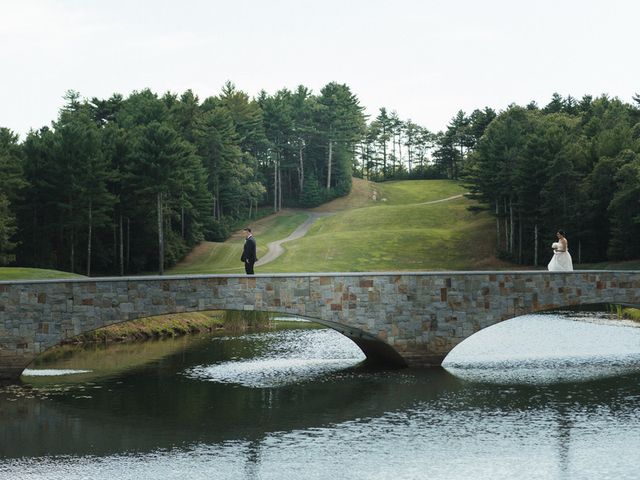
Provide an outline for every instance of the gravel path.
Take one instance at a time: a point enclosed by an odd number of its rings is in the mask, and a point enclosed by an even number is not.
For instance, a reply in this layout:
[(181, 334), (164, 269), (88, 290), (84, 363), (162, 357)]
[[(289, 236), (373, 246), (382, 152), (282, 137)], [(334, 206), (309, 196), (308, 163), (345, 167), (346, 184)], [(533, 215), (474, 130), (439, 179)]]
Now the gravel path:
[(460, 198), (461, 198), (466, 194), (460, 194), (458, 195), (457, 195), (442, 199), (431, 201), (421, 203), (413, 204), (414, 205), (423, 205), (434, 204), (448, 201)]
[(324, 212), (320, 213), (316, 212), (310, 212), (307, 220), (296, 228), (289, 236), (283, 239), (271, 242), (267, 245), (269, 251), (254, 265), (259, 266), (264, 265), (274, 260), (284, 253), (283, 243), (303, 237), (318, 218), (331, 215), (334, 213), (332, 212)]

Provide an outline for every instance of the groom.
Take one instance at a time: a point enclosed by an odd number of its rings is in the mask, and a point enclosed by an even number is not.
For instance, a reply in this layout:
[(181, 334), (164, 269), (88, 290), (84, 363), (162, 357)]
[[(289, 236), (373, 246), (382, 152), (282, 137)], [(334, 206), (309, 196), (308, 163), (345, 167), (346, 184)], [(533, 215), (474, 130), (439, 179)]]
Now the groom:
[(246, 274), (250, 275), (254, 275), (254, 265), (257, 260), (256, 251), (256, 243), (254, 239), (250, 228), (245, 228), (246, 239), (241, 259), (244, 263)]

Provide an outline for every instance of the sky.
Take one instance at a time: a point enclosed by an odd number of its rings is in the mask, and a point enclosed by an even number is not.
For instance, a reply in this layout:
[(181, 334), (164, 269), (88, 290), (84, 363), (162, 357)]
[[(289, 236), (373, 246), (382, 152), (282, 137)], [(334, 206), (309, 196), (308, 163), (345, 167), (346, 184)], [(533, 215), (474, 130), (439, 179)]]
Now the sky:
[(316, 92), (331, 81), (348, 84), (370, 116), (375, 116), (381, 106), (434, 131), (442, 130), (459, 109), (469, 113), (486, 105), (500, 111), (512, 103), (524, 105), (534, 100), (543, 107), (555, 92), (575, 96), (609, 94), (631, 103), (634, 93), (640, 93), (639, 31), (640, 2), (633, 0), (421, 0), (179, 0), (108, 0), (0, 0), (0, 125), (18, 133), (23, 140), (27, 131), (51, 124), (64, 102), (64, 92), (73, 88), (86, 98), (105, 98), (147, 88), (158, 93), (192, 90), (202, 99), (219, 94), (224, 83), (229, 80), (251, 96), (303, 84)]

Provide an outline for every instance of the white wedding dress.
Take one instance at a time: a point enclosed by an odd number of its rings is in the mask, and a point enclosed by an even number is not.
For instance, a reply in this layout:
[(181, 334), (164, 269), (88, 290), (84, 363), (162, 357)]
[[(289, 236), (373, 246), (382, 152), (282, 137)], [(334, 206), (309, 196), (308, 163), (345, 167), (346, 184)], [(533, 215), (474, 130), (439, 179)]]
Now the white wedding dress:
[(567, 249), (566, 251), (558, 250), (563, 248), (562, 243), (558, 242), (554, 242), (551, 247), (555, 250), (552, 258), (548, 265), (548, 271), (573, 271), (572, 259), (570, 254)]

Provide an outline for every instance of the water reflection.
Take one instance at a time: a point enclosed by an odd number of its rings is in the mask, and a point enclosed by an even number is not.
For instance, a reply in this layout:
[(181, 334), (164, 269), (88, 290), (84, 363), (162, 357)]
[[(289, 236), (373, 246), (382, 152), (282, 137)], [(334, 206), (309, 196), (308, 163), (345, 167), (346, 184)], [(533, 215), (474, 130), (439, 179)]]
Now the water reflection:
[[(290, 330), (244, 336), (245, 341), (269, 342), (269, 350), (263, 350), (258, 356), (247, 359), (234, 358), (230, 361), (206, 365), (197, 365), (184, 372), (189, 378), (224, 383), (238, 384), (246, 387), (261, 388), (284, 386), (311, 380), (321, 381), (326, 374), (353, 367), (365, 359), (363, 353), (348, 339), (330, 330), (319, 330), (305, 331)], [(233, 341), (238, 339), (226, 337), (216, 339), (217, 342)]]
[(595, 322), (591, 313), (565, 315), (553, 314), (522, 316), (478, 332), (454, 349), (442, 365), (451, 373), (464, 380), (504, 384), (550, 384), (562, 382), (584, 382), (640, 372), (640, 328), (604, 321)]
[(87, 373), (91, 373), (92, 370), (66, 369), (25, 369), (22, 375), (28, 377), (53, 377), (69, 375), (75, 375)]
[[(354, 479), (359, 478), (436, 479), (528, 479), (637, 478), (636, 460), (640, 445), (640, 371), (631, 368), (640, 349), (637, 332), (611, 327), (588, 332), (571, 320), (548, 316), (517, 319), (510, 335), (505, 329), (477, 344), (462, 344), (446, 369), (372, 371), (359, 368), (360, 352), (336, 333), (326, 330), (303, 330), (187, 341), (183, 347), (115, 372), (71, 385), (52, 378), (46, 386), (40, 377), (21, 389), (0, 391), (0, 478), (42, 479), (47, 478), (189, 479)], [(595, 374), (615, 357), (624, 374), (604, 377)], [(577, 368), (561, 381), (539, 380), (560, 367)], [(464, 374), (476, 371), (489, 372), (492, 381)], [(549, 343), (555, 331), (562, 347)], [(595, 364), (587, 362), (587, 353), (594, 352)], [(503, 370), (517, 372), (500, 378)], [(82, 368), (70, 362), (64, 368)]]

